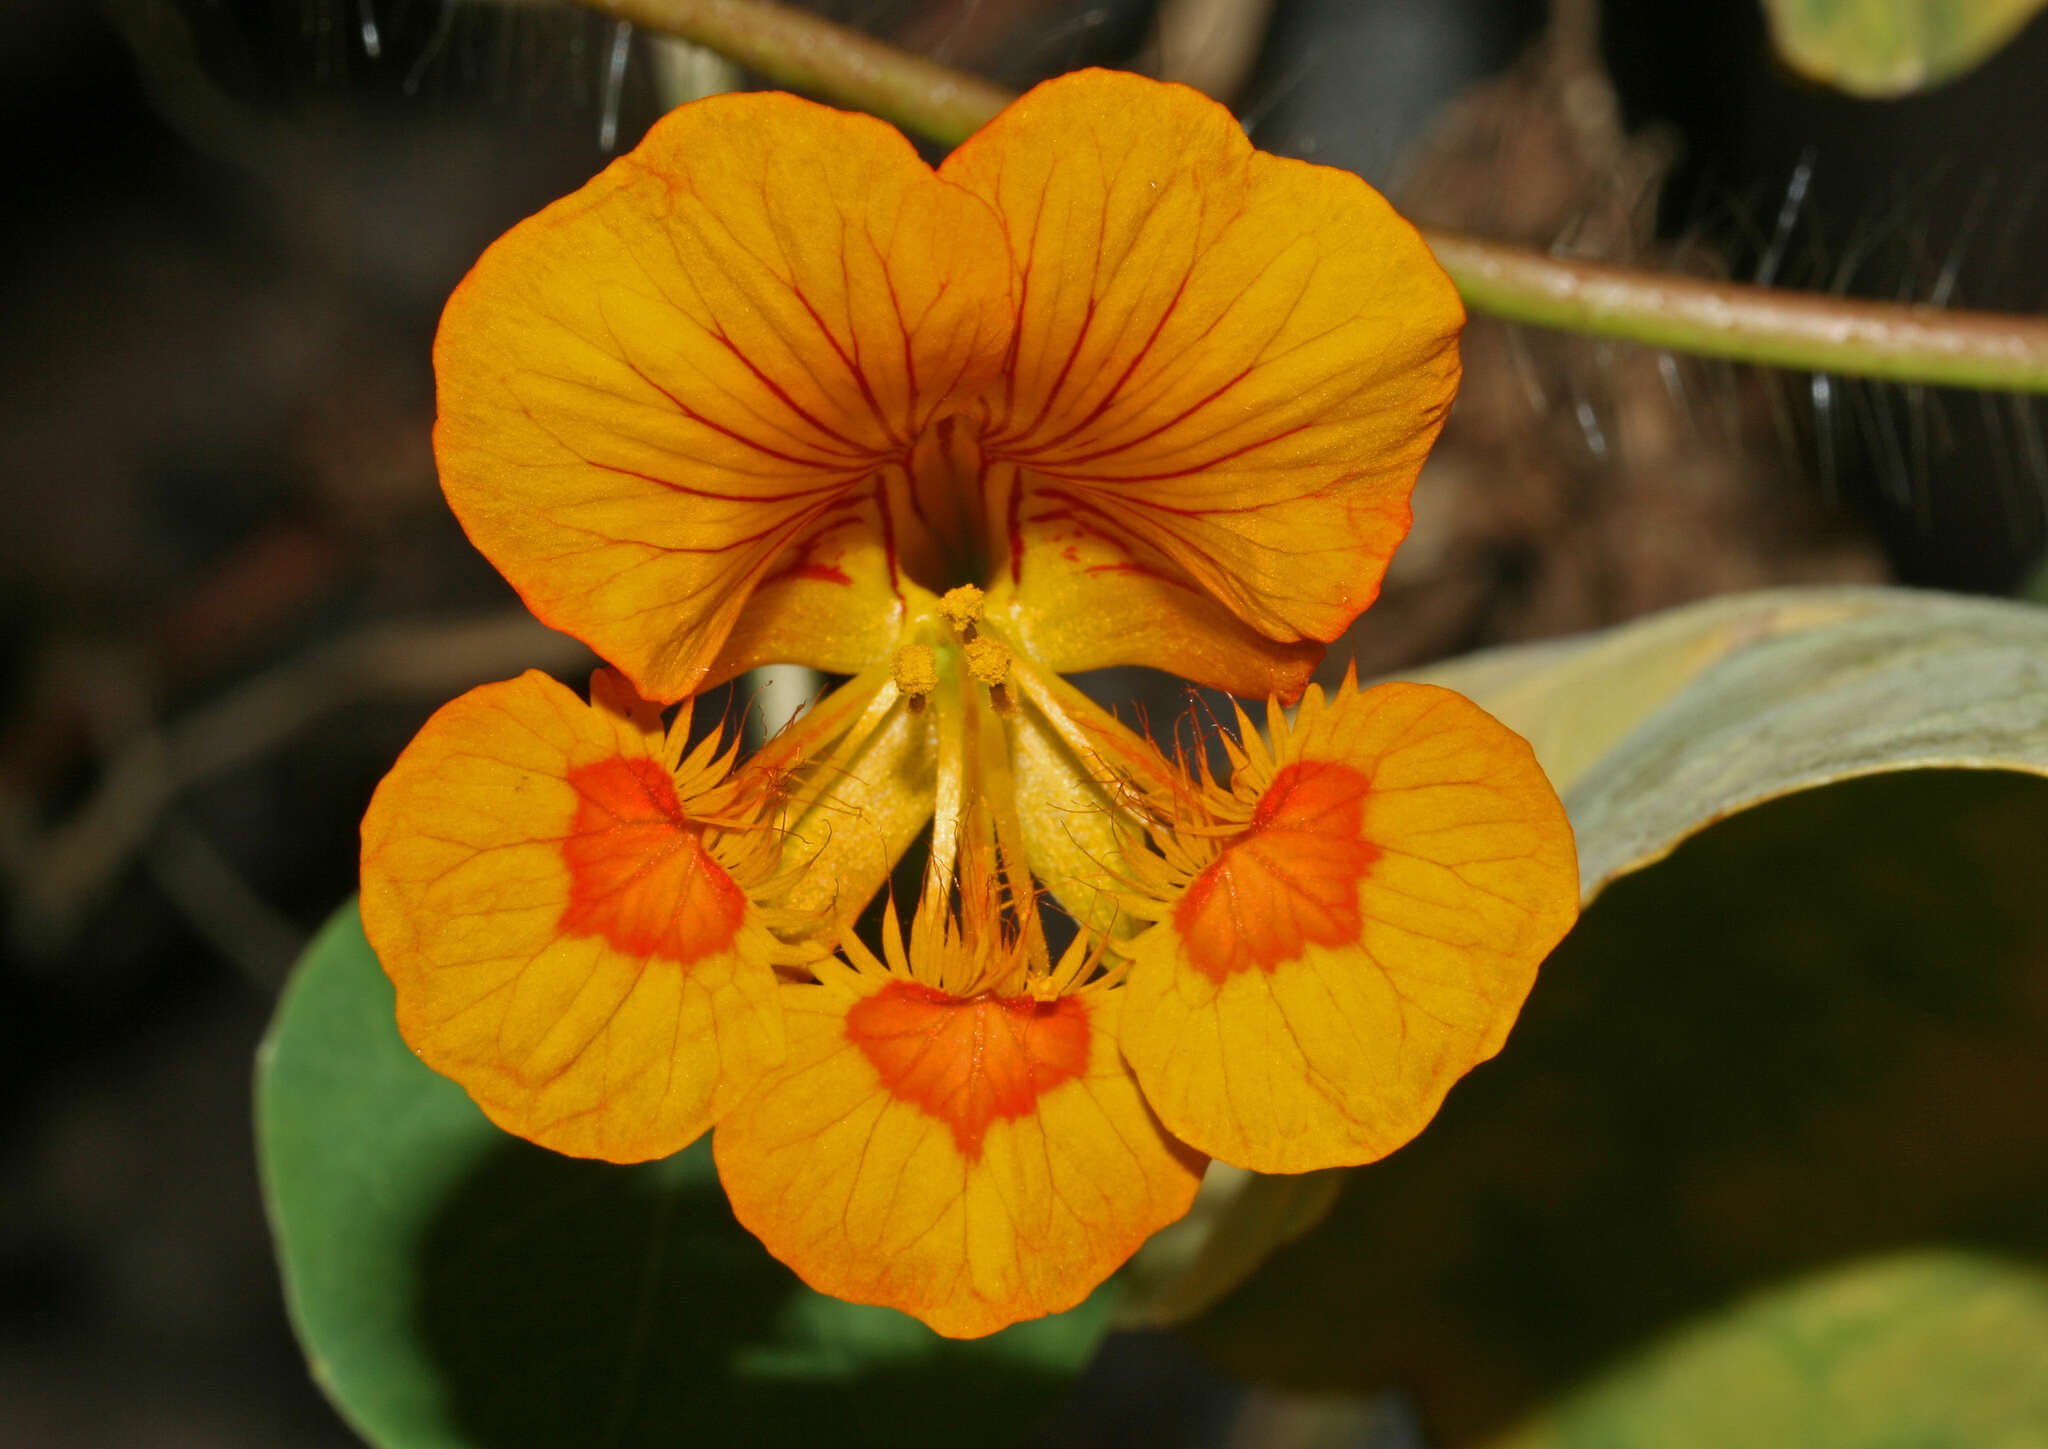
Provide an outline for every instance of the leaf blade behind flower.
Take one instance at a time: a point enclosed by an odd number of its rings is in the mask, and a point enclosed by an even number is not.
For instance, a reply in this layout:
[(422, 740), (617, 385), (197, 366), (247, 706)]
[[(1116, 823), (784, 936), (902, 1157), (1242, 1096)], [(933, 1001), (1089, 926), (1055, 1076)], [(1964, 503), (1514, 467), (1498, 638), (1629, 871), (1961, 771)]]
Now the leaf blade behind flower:
[(950, 1344), (894, 1310), (850, 1305), (808, 1291), (733, 1222), (711, 1167), (708, 1138), (672, 1158), (631, 1167), (558, 1157), (496, 1130), (457, 1087), (408, 1053), (394, 1026), (392, 994), (350, 905), (333, 918), (299, 965), (257, 1059), (257, 1132), (264, 1191), (290, 1313), (315, 1378), (349, 1424), (375, 1449), (522, 1449), (590, 1443), (616, 1449), (687, 1442), (771, 1446), (824, 1442), (905, 1446), (1007, 1441), (1057, 1404), (1060, 1388), (1085, 1364), (1108, 1323), (1106, 1299), (972, 1343)]

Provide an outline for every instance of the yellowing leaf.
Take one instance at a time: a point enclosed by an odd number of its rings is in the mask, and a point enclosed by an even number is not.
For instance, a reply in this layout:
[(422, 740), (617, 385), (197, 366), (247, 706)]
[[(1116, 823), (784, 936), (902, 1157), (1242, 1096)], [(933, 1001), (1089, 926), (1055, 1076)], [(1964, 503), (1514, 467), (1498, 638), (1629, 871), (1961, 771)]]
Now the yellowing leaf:
[(2042, 0), (1764, 0), (1774, 42), (1781, 59), (1798, 72), (1855, 95), (1873, 98), (1895, 97), (1945, 82), (1979, 64), (2015, 35), (2042, 6)]
[(1860, 1449), (1909, 1444), (1924, 1449), (2037, 1446), (2048, 1442), (2048, 1275), (2036, 1267), (1959, 1253), (1922, 1252), (1855, 1264), (1752, 1298), (1668, 1339), (1506, 1438), (1494, 1449), (1555, 1449), (1596, 1444), (1612, 1449), (1717, 1449), (1730, 1445)]
[(1862, 775), (1923, 768), (1994, 768), (2048, 775), (2048, 612), (2023, 605), (1900, 589), (1825, 588), (1766, 591), (1707, 601), (1583, 638), (1494, 651), (1440, 666), (1421, 677), (1466, 694), (1528, 739), (1563, 797), (1577, 834), (1584, 899), (1588, 903), (1613, 879), (1659, 860), (1685, 838), (1730, 814), (1794, 792)]

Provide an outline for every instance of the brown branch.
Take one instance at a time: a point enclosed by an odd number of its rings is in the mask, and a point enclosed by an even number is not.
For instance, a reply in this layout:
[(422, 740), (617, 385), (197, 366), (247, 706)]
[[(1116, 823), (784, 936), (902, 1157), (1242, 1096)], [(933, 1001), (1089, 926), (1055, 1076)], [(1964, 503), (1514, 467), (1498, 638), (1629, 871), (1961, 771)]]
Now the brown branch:
[(293, 658), (173, 723), (136, 734), (109, 760), (95, 792), (68, 819), (41, 833), (20, 828), (17, 809), (0, 863), (13, 886), (14, 934), (30, 950), (46, 952), (65, 941), (125, 864), (149, 839), (164, 811), (194, 785), (269, 752), (320, 717), (345, 704), (372, 696), (443, 697), (475, 684), (535, 667), (563, 670), (588, 657), (582, 646), (542, 626), (522, 610), (465, 620), (380, 625)]

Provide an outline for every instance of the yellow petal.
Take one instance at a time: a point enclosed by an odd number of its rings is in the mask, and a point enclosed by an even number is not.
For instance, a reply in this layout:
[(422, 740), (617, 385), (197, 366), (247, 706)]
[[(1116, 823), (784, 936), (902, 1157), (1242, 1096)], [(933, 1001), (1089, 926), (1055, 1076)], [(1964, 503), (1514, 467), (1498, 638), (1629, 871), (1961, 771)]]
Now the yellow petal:
[[(977, 391), (998, 367), (1009, 329), (1009, 262), (999, 227), (980, 201), (938, 181), (901, 135), (881, 122), (778, 95), (724, 95), (682, 107), (654, 125), (641, 145), (582, 189), (514, 228), (489, 249), (450, 300), (435, 347), (439, 414), (435, 443), (445, 491), (469, 535), (546, 622), (584, 639), (654, 699), (672, 700), (768, 656), (850, 673), (892, 637), (899, 609), (889, 536), (912, 445), (936, 415)], [(719, 657), (745, 610), (732, 658)]]
[(363, 824), (362, 912), (368, 937), (396, 989), (399, 1030), (424, 1062), (461, 1083), (491, 1118), (507, 1130), (564, 1153), (628, 1162), (667, 1155), (687, 1145), (782, 1055), (782, 1024), (768, 937), (742, 887), (711, 854), (676, 794), (656, 710), (601, 673), (590, 706), (544, 675), (473, 689), (434, 714), (379, 787)]
[(799, 796), (787, 828), (784, 861), (802, 868), (783, 902), (791, 908), (851, 922), (881, 886), (900, 857), (932, 819), (935, 801), (937, 748), (932, 710), (905, 700), (892, 684), (874, 689), (861, 716), (829, 750), (799, 770)]
[(1116, 828), (1117, 783), (1097, 760), (1084, 760), (1051, 729), (1042, 713), (1028, 704), (1016, 710), (1004, 721), (1011, 754), (1023, 847), (1030, 872), (1069, 914), (1099, 930), (1110, 929), (1115, 919), (1123, 845)]
[(899, 1307), (949, 1337), (979, 1337), (1016, 1321), (1063, 1310), (1079, 1302), (1153, 1232), (1185, 1213), (1200, 1178), (1201, 1161), (1159, 1130), (1116, 1050), (1116, 992), (1085, 993), (1050, 1003), (982, 997), (964, 1002), (911, 982), (838, 974), (828, 984), (785, 988), (790, 1054), (784, 1065), (718, 1126), (713, 1140), (720, 1173), (737, 1218), (815, 1289), (851, 1300)]
[[(1456, 389), (1462, 306), (1415, 231), (1356, 175), (1256, 153), (1227, 111), (1191, 90), (1098, 70), (1058, 78), (1030, 92), (945, 160), (940, 174), (986, 199), (1000, 214), (1021, 270), (1018, 332), (981, 441), (991, 459), (1016, 464), (1012, 495), (988, 505), (1017, 529), (1010, 565), (1018, 610), (1054, 668), (1100, 663), (1110, 642), (1068, 615), (1101, 595), (1088, 584), (1120, 561), (1167, 608), (1176, 588), (1207, 597), (1259, 635), (1281, 644), (1332, 640), (1373, 598), (1389, 557), (1409, 525), (1408, 494)], [(1179, 609), (1183, 630), (1217, 632), (1216, 619), (1191, 605)], [(1155, 662), (1169, 653), (1136, 630), (1128, 659)]]
[(1297, 1172), (1377, 1160), (1425, 1127), (1454, 1081), (1500, 1048), (1543, 959), (1576, 918), (1577, 864), (1565, 813), (1524, 741), (1461, 696), (1424, 684), (1387, 684), (1359, 693), (1349, 684), (1327, 703), (1313, 687), (1271, 761), (1253, 760), (1261, 791), (1249, 821), (1193, 880), (1168, 916), (1133, 943), (1123, 1047), (1152, 1105), (1173, 1134), (1219, 1159), (1260, 1172)]
[(1047, 668), (1065, 674), (1125, 664), (1151, 667), (1243, 696), (1298, 696), (1325, 652), (1317, 641), (1270, 639), (1237, 615), (1137, 527), (1123, 526), (1035, 473), (1000, 464), (985, 471), (988, 480), (1021, 488), (1016, 519), (1016, 571), (996, 577), (987, 599), (986, 612), (1014, 635), (1020, 649)]

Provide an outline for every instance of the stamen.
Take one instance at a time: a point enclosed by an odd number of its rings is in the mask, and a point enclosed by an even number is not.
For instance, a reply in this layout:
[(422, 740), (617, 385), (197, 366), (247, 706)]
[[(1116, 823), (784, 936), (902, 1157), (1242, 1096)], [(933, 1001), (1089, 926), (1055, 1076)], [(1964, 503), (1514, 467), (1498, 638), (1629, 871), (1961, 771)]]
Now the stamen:
[(901, 646), (895, 653), (892, 663), (892, 676), (899, 692), (906, 697), (918, 699), (928, 696), (937, 688), (938, 680), (934, 651), (927, 645), (913, 643)]
[(999, 640), (983, 635), (968, 641), (963, 648), (969, 671), (974, 678), (991, 687), (1001, 685), (1006, 679), (1011, 661), (1010, 649)]
[(984, 592), (974, 584), (968, 583), (949, 590), (939, 601), (938, 607), (940, 612), (957, 632), (964, 632), (982, 618), (984, 605)]

